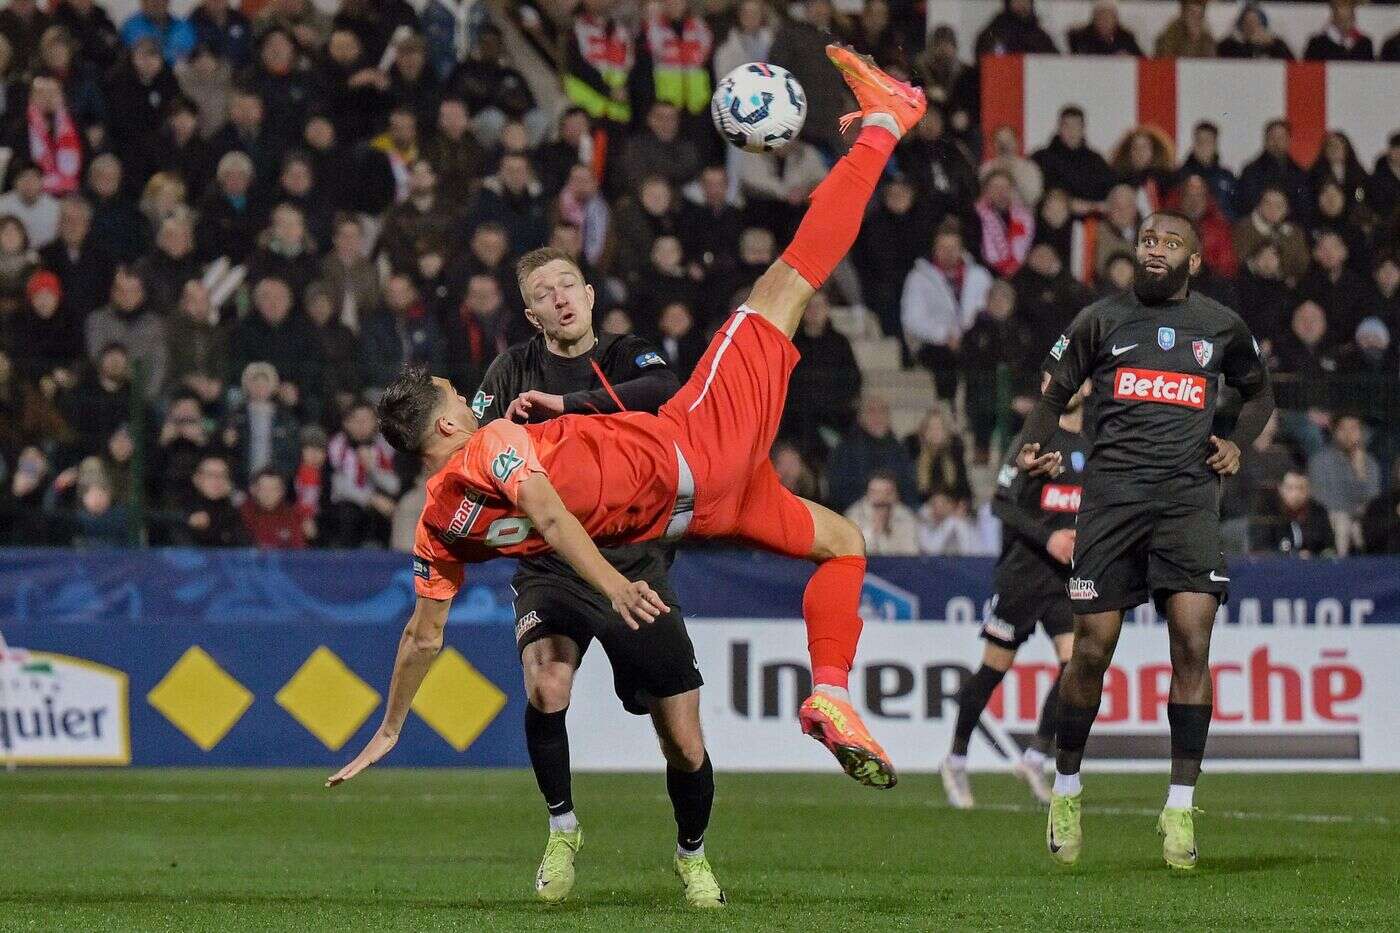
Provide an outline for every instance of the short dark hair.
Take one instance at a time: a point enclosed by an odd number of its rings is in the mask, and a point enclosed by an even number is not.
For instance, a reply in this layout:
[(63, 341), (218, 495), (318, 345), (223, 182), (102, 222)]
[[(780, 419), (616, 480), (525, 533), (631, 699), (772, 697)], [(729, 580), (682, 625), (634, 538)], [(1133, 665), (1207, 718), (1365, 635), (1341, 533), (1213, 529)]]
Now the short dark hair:
[(1144, 221), (1144, 228), (1147, 221), (1154, 217), (1164, 217), (1176, 220), (1184, 224), (1190, 232), (1192, 240), (1191, 249), (1192, 253), (1202, 253), (1202, 239), (1194, 221), (1182, 211), (1168, 208), (1154, 210)]
[(1214, 122), (1207, 120), (1200, 120), (1195, 126), (1193, 132), (1205, 130), (1218, 137), (1219, 135), (1219, 128)]
[(412, 365), (404, 367), (397, 378), (386, 388), (379, 402), (377, 411), (380, 432), (393, 448), (402, 453), (419, 453), (440, 399), (439, 391), (432, 381), (431, 374), (426, 365)]
[(1084, 111), (1080, 106), (1071, 104), (1066, 106), (1061, 109), (1058, 116), (1058, 120), (1062, 120), (1067, 117), (1076, 117), (1082, 120), (1086, 119)]
[(896, 474), (893, 470), (884, 468), (878, 468), (870, 472), (867, 477), (867, 488), (870, 483), (877, 480), (888, 482), (893, 486), (898, 487), (898, 479)]

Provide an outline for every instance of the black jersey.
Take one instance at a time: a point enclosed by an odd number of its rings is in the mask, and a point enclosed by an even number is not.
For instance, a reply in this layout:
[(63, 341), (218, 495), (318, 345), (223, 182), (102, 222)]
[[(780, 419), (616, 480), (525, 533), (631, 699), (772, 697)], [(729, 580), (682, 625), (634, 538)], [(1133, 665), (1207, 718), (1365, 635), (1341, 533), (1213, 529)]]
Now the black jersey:
[(1209, 439), (1222, 380), (1251, 399), (1268, 385), (1268, 372), (1249, 330), (1237, 313), (1194, 291), (1184, 299), (1146, 307), (1131, 291), (1101, 300), (1083, 309), (1051, 349), (1044, 366), (1062, 393), (1073, 393), (1086, 377), (1093, 381), (1093, 444), (1084, 483), (1084, 510), (1106, 504), (1159, 500), (1218, 509), (1218, 476), (1208, 468)]
[[(511, 347), (493, 361), (472, 401), (472, 409), (482, 424), (504, 416), (511, 403), (523, 392), (534, 390), (563, 396), (565, 414), (610, 413), (626, 410), (654, 412), (678, 390), (680, 382), (656, 348), (639, 336), (600, 335), (592, 350), (577, 357), (565, 358), (550, 352), (540, 334)], [(601, 549), (605, 558), (628, 579), (646, 581), (674, 606), (674, 595), (665, 580), (675, 549), (654, 542)], [(547, 579), (553, 584), (563, 584), (580, 597), (601, 601), (601, 596), (582, 580), (561, 556), (551, 553), (519, 560), (515, 589)], [(535, 411), (529, 419), (534, 422), (547, 420), (548, 416)]]
[(1070, 568), (1054, 559), (1045, 548), (1054, 531), (1074, 528), (1081, 501), (1089, 444), (1082, 432), (1069, 432), (1058, 426), (1051, 439), (1042, 449), (1043, 453), (1059, 451), (1062, 455), (1064, 471), (1056, 477), (1027, 475), (1014, 464), (1023, 442), (1018, 437), (1012, 444), (998, 474), (992, 510), (1002, 523), (1002, 547), (997, 566), (998, 591), (1005, 587), (1044, 585), (1048, 577), (1050, 586), (1061, 591)]

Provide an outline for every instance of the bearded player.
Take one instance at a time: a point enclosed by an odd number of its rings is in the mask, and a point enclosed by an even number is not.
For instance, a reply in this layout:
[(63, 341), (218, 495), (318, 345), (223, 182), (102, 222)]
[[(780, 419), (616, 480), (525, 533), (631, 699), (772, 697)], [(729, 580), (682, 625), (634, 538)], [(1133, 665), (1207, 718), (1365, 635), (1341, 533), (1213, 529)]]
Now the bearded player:
[[(1238, 471), (1241, 451), (1260, 433), (1274, 407), (1268, 372), (1246, 324), (1236, 313), (1190, 288), (1203, 260), (1200, 237), (1189, 218), (1171, 210), (1148, 215), (1138, 234), (1133, 288), (1085, 307), (1051, 349), (1044, 366), (1049, 379), (1023, 431), (1018, 467), (1033, 474), (1060, 471), (1060, 455), (1045, 448), (1070, 397), (1087, 377), (1096, 400), (1092, 447), (1083, 486), (1068, 593), (1074, 614), (1073, 654), (1060, 679), (1056, 772), (1046, 836), (1050, 856), (1063, 865), (1075, 863), (1082, 848), (1080, 765), (1126, 610), (1151, 599), (1166, 618), (1172, 671), (1167, 708), (1171, 754), (1170, 788), (1158, 822), (1166, 862), (1174, 868), (1192, 869), (1197, 863), (1193, 805), (1212, 713), (1212, 680), (1209, 665), (1210, 636), (1218, 608), (1228, 597), (1228, 580), (1219, 534), (1220, 478)], [(1211, 434), (1221, 382), (1239, 391), (1245, 400), (1230, 438)]]
[[(410, 369), (387, 389), (380, 405), (381, 431), (397, 450), (421, 453), (433, 475), (428, 484), (428, 503), (418, 526), (414, 563), (417, 604), (401, 640), (382, 724), (360, 755), (326, 782), (334, 787), (380, 759), (395, 745), (413, 698), (442, 642), (448, 610), (463, 581), (463, 564), (505, 556), (529, 556), (554, 550), (607, 599), (630, 627), (649, 623), (668, 609), (647, 583), (629, 581), (606, 561), (597, 547), (687, 536), (725, 539), (819, 564), (805, 590), (803, 603), (815, 689), (798, 711), (801, 729), (829, 748), (849, 775), (869, 787), (892, 788), (896, 771), (853, 707), (846, 687), (862, 625), (857, 611), (866, 566), (864, 540), (856, 526), (836, 513), (785, 490), (768, 458), (798, 354), (791, 341), (806, 304), (854, 243), (867, 203), (899, 138), (919, 121), (928, 106), (923, 93), (891, 78), (849, 49), (828, 45), (827, 53), (860, 102), (861, 131), (853, 146), (818, 188), (791, 245), (754, 285), (748, 301), (722, 326), (687, 384), (654, 415), (639, 412), (559, 418), (523, 427), (502, 418), (480, 429), (470, 406), (446, 380)], [(593, 303), (593, 290), (568, 259), (554, 258), (523, 274), (528, 302), (560, 316)]]

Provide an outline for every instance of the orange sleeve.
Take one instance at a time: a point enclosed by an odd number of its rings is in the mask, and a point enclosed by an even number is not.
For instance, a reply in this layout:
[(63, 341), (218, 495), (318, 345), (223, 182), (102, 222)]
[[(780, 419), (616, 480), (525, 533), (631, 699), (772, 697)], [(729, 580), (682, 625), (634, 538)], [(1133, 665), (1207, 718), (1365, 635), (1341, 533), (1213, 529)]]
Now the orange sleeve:
[(424, 519), (420, 517), (415, 534), (415, 544), (413, 554), (413, 571), (415, 592), (420, 597), (442, 600), (455, 598), (461, 587), (464, 577), (464, 565), (449, 555), (446, 550), (429, 531)]
[(464, 462), (463, 473), (468, 483), (473, 487), (494, 492), (504, 497), (513, 504), (517, 502), (520, 483), (530, 474), (546, 472), (539, 459), (533, 441), (524, 427), (504, 419), (497, 419), (479, 430), (472, 450)]

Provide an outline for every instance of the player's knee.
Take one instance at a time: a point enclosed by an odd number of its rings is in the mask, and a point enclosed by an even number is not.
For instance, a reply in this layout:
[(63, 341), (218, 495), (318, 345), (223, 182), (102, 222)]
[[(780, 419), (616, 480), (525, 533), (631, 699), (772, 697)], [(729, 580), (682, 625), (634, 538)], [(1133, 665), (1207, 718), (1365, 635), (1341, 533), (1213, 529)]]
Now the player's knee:
[(820, 558), (825, 559), (850, 556), (862, 557), (866, 556), (866, 543), (860, 528), (854, 523), (843, 517), (839, 517), (825, 528), (818, 549)]
[(552, 713), (567, 708), (570, 702), (572, 685), (572, 670), (553, 669), (558, 666), (540, 667), (527, 673), (525, 686), (528, 702), (537, 710), (544, 713)]
[(706, 752), (703, 742), (699, 734), (678, 738), (671, 737), (662, 738), (662, 754), (671, 768), (692, 774), (703, 766)]
[(1196, 669), (1204, 669), (1208, 663), (1209, 649), (1209, 631), (1203, 632), (1190, 632), (1178, 635), (1173, 638), (1171, 652), (1174, 664), (1177, 668)]
[(1113, 646), (1108, 641), (1089, 634), (1077, 636), (1073, 648), (1072, 661), (1076, 667), (1101, 676), (1108, 668), (1111, 660)]

